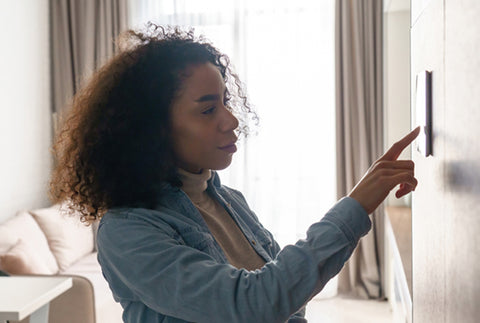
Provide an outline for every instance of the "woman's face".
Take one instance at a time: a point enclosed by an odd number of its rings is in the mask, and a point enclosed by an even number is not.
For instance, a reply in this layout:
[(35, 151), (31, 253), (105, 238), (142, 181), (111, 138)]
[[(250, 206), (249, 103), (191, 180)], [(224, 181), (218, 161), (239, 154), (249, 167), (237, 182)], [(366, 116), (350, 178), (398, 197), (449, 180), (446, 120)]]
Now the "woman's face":
[(171, 108), (172, 136), (174, 153), (178, 167), (191, 172), (197, 173), (204, 169), (211, 169), (218, 170), (226, 168), (231, 162), (233, 153), (237, 150), (235, 144), (237, 138), (234, 131), (238, 126), (238, 121), (226, 107), (225, 96), (226, 90), (225, 83), (217, 67), (210, 63), (195, 65), (187, 69), (187, 76), (184, 80), (178, 96), (174, 101)]

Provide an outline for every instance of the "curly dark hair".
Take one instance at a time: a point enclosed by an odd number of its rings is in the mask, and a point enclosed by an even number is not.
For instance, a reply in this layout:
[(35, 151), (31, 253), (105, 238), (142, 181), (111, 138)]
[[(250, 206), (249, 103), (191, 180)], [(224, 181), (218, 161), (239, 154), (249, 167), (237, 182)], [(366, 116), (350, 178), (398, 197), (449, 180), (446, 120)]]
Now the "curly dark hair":
[(162, 27), (149, 23), (144, 31), (129, 30), (119, 36), (118, 43), (119, 52), (94, 74), (82, 89), (74, 96), (71, 109), (66, 112), (65, 121), (55, 140), (53, 148), (55, 163), (50, 184), (50, 195), (54, 203), (67, 202), (69, 212), (79, 212), (83, 221), (92, 222), (100, 218), (109, 208), (121, 206), (154, 208), (159, 201), (161, 184), (167, 182), (179, 188), (182, 184), (178, 176), (172, 148), (170, 122), (170, 106), (178, 93), (183, 80), (189, 76), (184, 74), (189, 66), (210, 62), (218, 68), (226, 84), (229, 107), (240, 121), (240, 127), (235, 131), (246, 136), (249, 131), (246, 119), (258, 120), (249, 103), (237, 75), (233, 73), (227, 56), (221, 53), (202, 37), (195, 37), (193, 29), (185, 31), (177, 27)]

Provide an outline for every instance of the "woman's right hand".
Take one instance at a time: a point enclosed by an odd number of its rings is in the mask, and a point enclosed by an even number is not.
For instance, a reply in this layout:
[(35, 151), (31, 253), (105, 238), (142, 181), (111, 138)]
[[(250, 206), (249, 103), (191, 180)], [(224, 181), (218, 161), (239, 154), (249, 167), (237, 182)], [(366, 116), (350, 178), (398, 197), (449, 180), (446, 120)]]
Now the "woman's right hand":
[(402, 151), (417, 137), (420, 131), (419, 126), (397, 142), (382, 156), (376, 161), (373, 164), (359, 182), (348, 195), (358, 201), (364, 208), (368, 214), (372, 213), (383, 201), (394, 187), (400, 184), (400, 188), (396, 191), (396, 197), (399, 198), (414, 190), (418, 183), (414, 175), (414, 162), (410, 160), (396, 160)]

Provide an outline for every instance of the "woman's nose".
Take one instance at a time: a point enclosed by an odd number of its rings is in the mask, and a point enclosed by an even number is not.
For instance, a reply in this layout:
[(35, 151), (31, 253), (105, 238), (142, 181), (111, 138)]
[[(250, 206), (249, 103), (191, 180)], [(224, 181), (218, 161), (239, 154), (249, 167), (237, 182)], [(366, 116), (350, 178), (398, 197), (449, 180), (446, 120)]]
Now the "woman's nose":
[(226, 107), (223, 111), (224, 111), (224, 113), (222, 121), (220, 125), (220, 130), (223, 132), (227, 132), (235, 130), (239, 125), (239, 121), (238, 120), (228, 108)]

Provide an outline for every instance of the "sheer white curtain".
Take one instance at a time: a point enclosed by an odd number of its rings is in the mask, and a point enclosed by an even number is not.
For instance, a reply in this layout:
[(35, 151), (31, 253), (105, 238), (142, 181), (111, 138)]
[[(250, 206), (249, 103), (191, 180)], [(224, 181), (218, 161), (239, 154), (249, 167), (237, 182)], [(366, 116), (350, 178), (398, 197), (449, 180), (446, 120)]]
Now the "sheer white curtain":
[(334, 16), (334, 0), (261, 1), (257, 0), (211, 0), (207, 1), (187, 0), (179, 1), (169, 0), (131, 1), (130, 8), (132, 27), (139, 27), (149, 20), (162, 24), (193, 26), (199, 32), (205, 35), (218, 48), (229, 55), (240, 77), (246, 85), (249, 96), (260, 118), (258, 133), (243, 140), (231, 166), (226, 170), (221, 172), (222, 182), (243, 192), (251, 207), (255, 211), (263, 225), (271, 231), (282, 246), (303, 238), (309, 225), (319, 220), (335, 201), (336, 196), (335, 177), (335, 137)]

